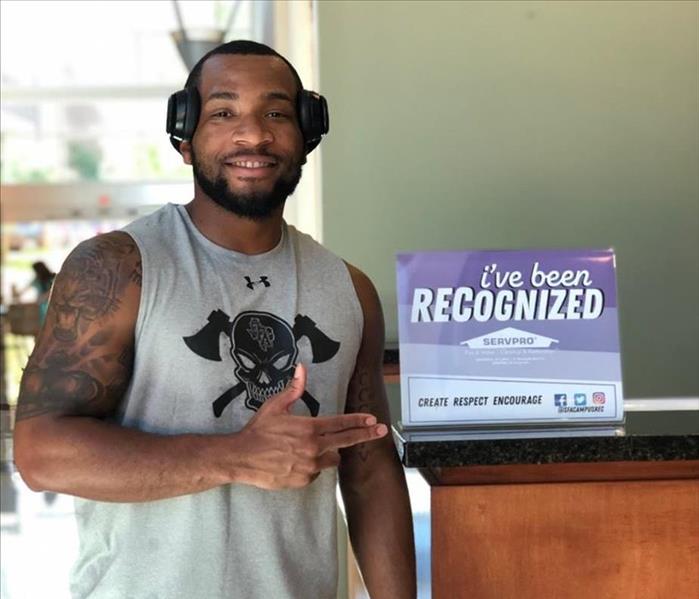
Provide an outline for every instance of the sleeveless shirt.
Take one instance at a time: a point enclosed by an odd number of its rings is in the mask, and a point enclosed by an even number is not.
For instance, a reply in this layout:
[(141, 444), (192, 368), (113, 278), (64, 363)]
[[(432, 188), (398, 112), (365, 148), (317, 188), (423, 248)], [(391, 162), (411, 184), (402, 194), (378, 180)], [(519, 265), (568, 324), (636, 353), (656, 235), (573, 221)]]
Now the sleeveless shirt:
[[(231, 433), (241, 430), (266, 398), (282, 389), (291, 378), (295, 363), (302, 362), (308, 369), (307, 393), (291, 409), (298, 415), (329, 415), (342, 413), (362, 334), (363, 314), (346, 264), (309, 237), (284, 222), (280, 244), (264, 254), (246, 255), (220, 247), (201, 235), (183, 206), (170, 204), (124, 228), (140, 249), (143, 274), (140, 305), (135, 332), (135, 354), (132, 379), (115, 418), (120, 425), (158, 434)], [(123, 599), (335, 599), (337, 582), (336, 513), (336, 471), (328, 469), (303, 489), (270, 491), (243, 484), (232, 484), (185, 496), (143, 503), (113, 503), (76, 499), (76, 516), (80, 541), (79, 558), (73, 569), (71, 588), (74, 598)]]

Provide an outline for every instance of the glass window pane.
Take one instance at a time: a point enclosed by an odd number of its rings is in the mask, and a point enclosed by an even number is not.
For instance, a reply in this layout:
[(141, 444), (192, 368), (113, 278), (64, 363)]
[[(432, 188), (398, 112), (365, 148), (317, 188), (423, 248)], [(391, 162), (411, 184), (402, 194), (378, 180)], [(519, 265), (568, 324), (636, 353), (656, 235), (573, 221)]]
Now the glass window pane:
[[(178, 28), (172, 1), (61, 1), (44, 1), (3, 1), (0, 35), (2, 82), (7, 85), (39, 87), (74, 86), (168, 85), (181, 86), (187, 72), (169, 35)], [(235, 2), (198, 0), (178, 2), (186, 29), (224, 28)], [(249, 37), (254, 33), (255, 11), (251, 1), (243, 1), (236, 11), (235, 20), (226, 38)]]
[(3, 105), (3, 116), (10, 115), (10, 119), (3, 118), (2, 143), (2, 183), (68, 182), (86, 180), (117, 181), (152, 180), (191, 180), (190, 167), (184, 165), (180, 156), (171, 146), (165, 132), (166, 98), (127, 98), (114, 100), (100, 99), (79, 101), (70, 100), (25, 102), (21, 103), (8, 102)]
[[(172, 1), (81, 1), (57, 2), (51, 1), (3, 1), (0, 37), (0, 60), (3, 96), (0, 118), (0, 182), (5, 183), (58, 183), (95, 180), (112, 182), (191, 179), (191, 172), (171, 146), (165, 132), (165, 119), (168, 96), (183, 85), (187, 71), (170, 34), (179, 28)], [(271, 19), (269, 11), (262, 11), (251, 1), (200, 1), (178, 1), (185, 30), (192, 36), (201, 28), (222, 30), (230, 23), (226, 38), (253, 38), (261, 30), (260, 19)]]

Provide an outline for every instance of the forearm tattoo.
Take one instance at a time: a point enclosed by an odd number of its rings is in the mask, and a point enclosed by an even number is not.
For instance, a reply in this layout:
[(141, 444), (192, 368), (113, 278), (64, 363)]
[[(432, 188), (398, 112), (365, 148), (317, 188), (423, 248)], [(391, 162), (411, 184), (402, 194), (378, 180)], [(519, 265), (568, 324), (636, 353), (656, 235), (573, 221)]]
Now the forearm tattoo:
[(133, 358), (132, 347), (114, 352), (115, 329), (111, 320), (118, 311), (128, 285), (141, 285), (141, 268), (136, 248), (132, 240), (125, 235), (108, 235), (80, 245), (68, 258), (54, 285), (46, 326), (23, 374), (16, 418), (20, 420), (48, 413), (63, 413), (73, 415), (101, 415), (109, 410), (110, 400), (123, 394), (129, 382)]
[[(371, 397), (371, 376), (369, 370), (365, 367), (358, 365), (350, 381), (349, 385), (346, 411), (354, 413), (373, 413)], [(362, 462), (366, 462), (369, 456), (369, 443), (361, 443), (353, 447), (355, 454), (360, 458)]]

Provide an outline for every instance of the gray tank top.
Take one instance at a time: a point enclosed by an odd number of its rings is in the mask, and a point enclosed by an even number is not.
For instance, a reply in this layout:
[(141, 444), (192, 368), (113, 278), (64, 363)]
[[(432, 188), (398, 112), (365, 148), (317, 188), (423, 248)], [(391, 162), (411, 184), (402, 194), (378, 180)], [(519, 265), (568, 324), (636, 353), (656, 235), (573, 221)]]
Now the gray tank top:
[[(118, 412), (118, 421), (125, 426), (160, 434), (197, 433), (231, 433), (241, 429), (267, 397), (283, 388), (293, 374), (294, 363), (303, 362), (308, 368), (307, 394), (293, 407), (293, 413), (316, 416), (342, 413), (361, 338), (363, 322), (362, 312), (346, 264), (307, 236), (284, 224), (280, 243), (267, 253), (251, 256), (218, 247), (197, 230), (183, 206), (169, 205), (125, 227), (141, 250), (143, 283), (136, 333), (135, 361), (132, 381)], [(227, 485), (196, 494), (154, 502), (122, 504), (75, 499), (81, 550), (70, 585), (74, 598), (127, 599), (336, 599), (337, 575), (335, 470), (326, 470), (311, 484), (300, 490), (267, 491), (243, 484)]]

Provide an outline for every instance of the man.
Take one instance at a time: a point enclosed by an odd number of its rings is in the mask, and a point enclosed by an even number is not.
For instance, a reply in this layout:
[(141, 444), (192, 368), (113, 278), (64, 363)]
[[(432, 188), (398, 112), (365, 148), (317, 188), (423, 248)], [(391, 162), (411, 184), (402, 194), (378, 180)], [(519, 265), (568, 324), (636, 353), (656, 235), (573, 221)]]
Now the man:
[(410, 509), (403, 472), (388, 432), (389, 416), (382, 378), (383, 322), (378, 296), (367, 277), (282, 221), (284, 201), (297, 185), (310, 143), (300, 128), (297, 103), (302, 87), (292, 66), (270, 48), (251, 42), (230, 42), (207, 54), (188, 77), (188, 88), (200, 101), (193, 136), (175, 141), (186, 163), (193, 164), (195, 195), (187, 207), (170, 205), (120, 231), (99, 236), (79, 245), (68, 258), (54, 284), (48, 318), (23, 376), (15, 433), (15, 461), (30, 488), (73, 494), (82, 547), (71, 585), (75, 597), (327, 599), (335, 598), (337, 570), (334, 491), (337, 470), (346, 508), (351, 540), (372, 599), (415, 597), (414, 553)]

